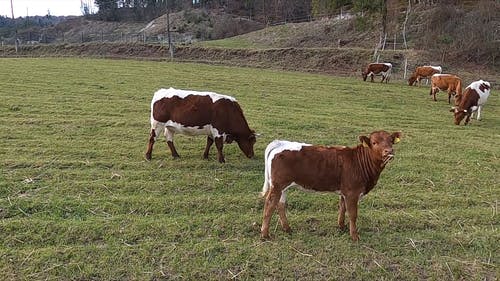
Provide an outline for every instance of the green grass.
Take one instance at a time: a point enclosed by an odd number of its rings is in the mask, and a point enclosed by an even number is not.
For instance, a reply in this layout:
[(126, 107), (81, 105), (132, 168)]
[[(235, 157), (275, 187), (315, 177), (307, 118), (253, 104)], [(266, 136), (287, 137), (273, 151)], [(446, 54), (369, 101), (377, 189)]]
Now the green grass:
[[(438, 94), (438, 102), (431, 101), (427, 87), (407, 87), (403, 81), (393, 81), (389, 84), (362, 82), (360, 78), (341, 78), (319, 75), (192, 64), (114, 60), (68, 59), (0, 59), (0, 279), (41, 280), (79, 280), (222, 279), (267, 280), (299, 279), (306, 280), (496, 280), (499, 276), (499, 153), (500, 112), (498, 93), (493, 91), (483, 113), (483, 121), (473, 120), (470, 126), (455, 126), (444, 94)], [(396, 147), (396, 157), (383, 172), (376, 188), (361, 202), (358, 223), (361, 241), (353, 244), (348, 234), (336, 229), (338, 196), (331, 194), (312, 194), (293, 190), (289, 192), (289, 218), (293, 233), (289, 236), (276, 227), (277, 215), (272, 220), (271, 242), (260, 242), (259, 234), (263, 202), (258, 196), (263, 180), (263, 152), (268, 142), (278, 138), (321, 144), (357, 145), (358, 136), (379, 129), (403, 131), (404, 137)], [(156, 88), (169, 87), (214, 91), (235, 96), (240, 102), (250, 126), (262, 135), (256, 145), (256, 159), (246, 159), (235, 144), (225, 146), (226, 164), (217, 164), (214, 148), (209, 161), (201, 159), (206, 138), (177, 136), (175, 140), (181, 159), (172, 160), (162, 139), (156, 143), (151, 163), (143, 159), (148, 137), (150, 100)]]

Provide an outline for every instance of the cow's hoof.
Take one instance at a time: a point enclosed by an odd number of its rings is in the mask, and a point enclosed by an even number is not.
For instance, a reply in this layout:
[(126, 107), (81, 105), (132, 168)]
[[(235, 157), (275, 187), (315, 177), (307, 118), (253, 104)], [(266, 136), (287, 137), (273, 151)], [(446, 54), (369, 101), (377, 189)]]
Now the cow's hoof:
[(357, 234), (353, 234), (355, 235), (351, 235), (352, 241), (354, 242), (358, 242), (359, 240), (359, 235)]
[(270, 238), (269, 234), (263, 235), (261, 233), (261, 241), (267, 241), (271, 240), (271, 236)]
[(150, 161), (151, 161), (152, 157), (151, 154), (145, 154), (144, 156), (145, 160)]
[(292, 229), (289, 227), (283, 227), (283, 231), (287, 233), (288, 234), (292, 234)]
[(218, 160), (220, 164), (221, 163), (225, 163), (225, 159), (223, 158)]

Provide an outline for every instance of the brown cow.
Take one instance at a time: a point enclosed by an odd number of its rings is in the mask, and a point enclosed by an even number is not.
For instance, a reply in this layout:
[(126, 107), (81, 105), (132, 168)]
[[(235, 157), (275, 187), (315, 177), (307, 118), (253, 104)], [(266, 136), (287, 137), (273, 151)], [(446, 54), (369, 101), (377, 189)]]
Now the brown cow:
[(362, 73), (363, 81), (366, 81), (367, 77), (371, 75), (371, 82), (374, 82), (374, 75), (380, 75), (383, 77), (382, 78), (381, 82), (388, 82), (391, 75), (392, 69), (392, 64), (390, 63), (370, 63), (365, 69)]
[(456, 94), (460, 96), (462, 92), (462, 82), (460, 78), (454, 75), (450, 74), (434, 74), (431, 78), (431, 86), (430, 95), (433, 96), (433, 100), (437, 102), (436, 95), (439, 90), (446, 91), (448, 92), (448, 103), (451, 104), (451, 96)]
[(291, 232), (286, 216), (286, 190), (291, 187), (299, 187), (308, 191), (335, 192), (340, 193), (338, 224), (341, 229), (345, 229), (345, 213), (347, 209), (350, 220), (350, 237), (356, 242), (359, 238), (356, 226), (359, 199), (374, 188), (381, 173), (387, 163), (394, 157), (393, 144), (399, 142), (402, 133), (396, 132), (391, 134), (385, 131), (377, 131), (371, 133), (369, 137), (363, 136), (358, 137), (362, 144), (352, 148), (336, 146), (327, 147), (323, 146), (315, 146), (303, 143), (275, 140), (268, 145), (265, 151), (265, 179), (261, 195), (265, 197), (261, 235), (263, 239), (269, 239), (269, 228), (270, 220), (274, 211), (277, 207), (281, 225), (284, 231)]
[(454, 113), (454, 123), (458, 126), (465, 116), (466, 118), (464, 125), (467, 125), (473, 113), (477, 111), (477, 120), (481, 120), (481, 114), (482, 108), (486, 102), (490, 94), (490, 90), (491, 86), (488, 81), (479, 80), (471, 83), (464, 91), (463, 95), (457, 95), (456, 101), (458, 106), (452, 108), (450, 111)]
[(420, 86), (420, 80), (422, 79), (426, 79), (428, 80), (432, 75), (437, 74), (441, 74), (442, 70), (441, 66), (418, 66), (408, 80), (408, 83), (410, 86), (415, 85), (418, 83)]
[(145, 158), (151, 161), (153, 145), (156, 139), (163, 130), (172, 155), (175, 158), (179, 157), (173, 143), (173, 139), (174, 133), (189, 135), (207, 135), (207, 142), (203, 157), (207, 159), (211, 145), (215, 142), (218, 153), (218, 161), (222, 163), (225, 162), (224, 156), (222, 151), (224, 142), (229, 143), (236, 141), (243, 152), (248, 158), (252, 158), (254, 154), (253, 146), (256, 141), (256, 134), (249, 127), (242, 110), (236, 100), (232, 97), (209, 92), (202, 92), (182, 90), (170, 88), (168, 89), (160, 89), (155, 93), (151, 103), (151, 129), (149, 141)]

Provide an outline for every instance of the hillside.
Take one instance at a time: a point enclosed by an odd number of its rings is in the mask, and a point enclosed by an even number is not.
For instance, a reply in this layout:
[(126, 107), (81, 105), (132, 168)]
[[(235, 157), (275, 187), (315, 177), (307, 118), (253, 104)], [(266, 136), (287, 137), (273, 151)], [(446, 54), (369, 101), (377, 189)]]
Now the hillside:
[[(314, 21), (265, 26), (257, 22), (218, 11), (208, 11), (199, 9), (170, 14), (170, 23), (173, 41), (176, 46), (174, 60), (292, 70), (296, 71), (319, 72), (347, 76), (358, 76), (362, 67), (374, 59), (374, 49), (380, 42), (380, 19), (375, 15), (356, 16), (348, 12), (341, 17), (325, 17)], [(401, 17), (388, 21), (388, 37), (392, 38), (391, 32), (399, 36), (395, 40), (387, 39), (384, 51), (377, 51), (378, 60), (390, 62), (394, 65), (394, 79), (404, 79), (406, 64), (408, 73), (417, 65), (432, 64), (443, 66), (444, 71), (459, 74), (469, 81), (480, 77), (496, 82), (500, 68), (499, 40), (495, 40), (495, 34), (477, 31), (479, 27), (500, 26), (500, 17), (495, 16), (500, 10), (500, 3), (489, 1), (481, 1), (475, 6), (466, 8), (457, 6), (435, 6), (417, 5), (412, 7), (407, 22), (407, 48), (403, 45), (401, 36), (395, 33), (401, 29)], [(1, 46), (0, 56), (82, 56), (151, 59), (167, 59), (169, 55), (166, 44), (166, 15), (147, 23), (125, 23), (92, 21), (81, 18), (71, 19), (44, 30), (45, 34), (59, 34), (59, 44), (40, 44), (32, 46), (22, 45), (18, 52), (11, 46)], [(476, 40), (463, 40), (464, 35)], [(486, 7), (485, 2), (492, 4)], [(207, 39), (224, 38), (220, 40)]]

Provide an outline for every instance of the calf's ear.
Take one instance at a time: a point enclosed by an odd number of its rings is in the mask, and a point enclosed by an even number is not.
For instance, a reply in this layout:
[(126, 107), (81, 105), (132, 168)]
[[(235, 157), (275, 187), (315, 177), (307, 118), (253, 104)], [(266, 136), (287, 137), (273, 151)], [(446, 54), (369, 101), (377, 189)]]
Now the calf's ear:
[(370, 147), (370, 139), (368, 137), (364, 136), (359, 136), (359, 139), (363, 146), (366, 147)]
[(400, 132), (395, 132), (391, 135), (393, 139), (393, 144), (396, 144), (400, 142), (400, 138), (402, 137), (402, 133)]

